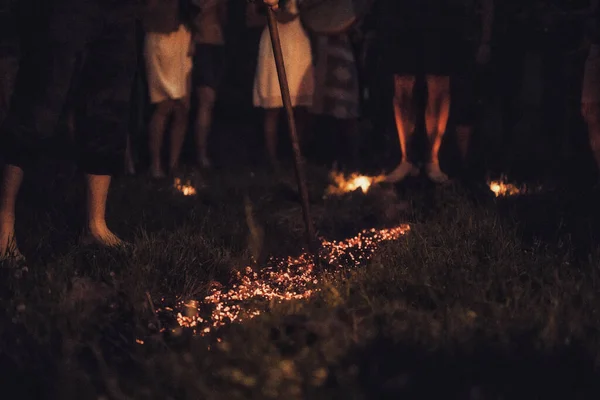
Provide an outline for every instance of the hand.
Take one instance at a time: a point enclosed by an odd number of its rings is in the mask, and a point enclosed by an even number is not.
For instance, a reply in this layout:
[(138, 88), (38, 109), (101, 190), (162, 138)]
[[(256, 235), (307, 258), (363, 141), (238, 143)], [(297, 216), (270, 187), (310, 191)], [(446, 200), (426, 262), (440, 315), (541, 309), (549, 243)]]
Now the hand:
[(263, 0), (263, 3), (267, 6), (271, 7), (273, 10), (277, 10), (278, 8), (278, 6), (279, 0)]
[(489, 44), (485, 43), (481, 43), (477, 51), (476, 60), (476, 61), (478, 65), (484, 65), (488, 63), (491, 57), (491, 50)]

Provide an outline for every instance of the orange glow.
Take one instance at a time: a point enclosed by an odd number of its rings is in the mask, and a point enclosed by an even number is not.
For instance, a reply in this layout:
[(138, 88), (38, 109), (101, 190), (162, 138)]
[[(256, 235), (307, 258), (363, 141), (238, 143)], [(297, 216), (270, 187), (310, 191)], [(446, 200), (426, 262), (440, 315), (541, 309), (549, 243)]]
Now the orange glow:
[(385, 177), (384, 175), (376, 176), (367, 176), (354, 173), (346, 177), (343, 173), (333, 171), (329, 174), (332, 181), (326, 192), (327, 195), (341, 195), (347, 193), (353, 192), (360, 189), (365, 195), (373, 184), (379, 183), (384, 181)]
[(174, 183), (174, 187), (185, 196), (192, 196), (197, 194), (196, 189), (191, 185), (191, 181), (187, 180), (185, 184), (184, 184), (180, 178), (175, 178)]
[(266, 267), (257, 271), (249, 267), (235, 273), (233, 283), (230, 287), (214, 287), (202, 301), (195, 300), (179, 301), (173, 308), (165, 306), (156, 310), (160, 314), (175, 317), (179, 327), (192, 329), (194, 334), (204, 336), (229, 323), (239, 322), (256, 317), (266, 310), (266, 305), (273, 301), (278, 303), (286, 301), (307, 299), (319, 290), (318, 285), (322, 274), (364, 265), (373, 255), (381, 243), (396, 240), (407, 233), (411, 228), (404, 224), (391, 229), (366, 230), (354, 237), (343, 241), (332, 241), (322, 240), (319, 256), (325, 266), (322, 271), (316, 271), (313, 257), (308, 252), (294, 258), (290, 257), (281, 260), (271, 259)]
[(495, 195), (497, 197), (506, 197), (522, 195), (526, 194), (530, 194), (541, 189), (541, 187), (536, 189), (527, 187), (526, 185), (519, 186), (508, 182), (506, 176), (502, 175), (500, 180), (488, 181), (488, 185), (490, 189)]

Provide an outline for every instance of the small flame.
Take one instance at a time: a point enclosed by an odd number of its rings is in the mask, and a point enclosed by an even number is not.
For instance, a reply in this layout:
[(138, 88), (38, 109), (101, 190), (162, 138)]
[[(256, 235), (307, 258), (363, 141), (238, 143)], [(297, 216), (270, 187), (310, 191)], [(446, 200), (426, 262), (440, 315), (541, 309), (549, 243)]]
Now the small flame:
[(385, 177), (384, 175), (374, 176), (368, 176), (355, 173), (352, 174), (347, 177), (342, 173), (334, 171), (330, 173), (330, 177), (333, 182), (327, 189), (327, 195), (341, 195), (347, 193), (353, 192), (359, 189), (366, 194), (373, 185), (384, 181)]
[(488, 181), (488, 185), (490, 190), (494, 193), (496, 197), (506, 197), (522, 195), (527, 194), (532, 192), (531, 188), (529, 188), (525, 185), (521, 186), (516, 185), (508, 182), (506, 176), (502, 175), (500, 180)]
[(180, 178), (175, 178), (174, 185), (175, 188), (185, 196), (191, 196), (196, 195), (196, 189), (192, 185), (190, 180), (186, 180), (185, 185)]

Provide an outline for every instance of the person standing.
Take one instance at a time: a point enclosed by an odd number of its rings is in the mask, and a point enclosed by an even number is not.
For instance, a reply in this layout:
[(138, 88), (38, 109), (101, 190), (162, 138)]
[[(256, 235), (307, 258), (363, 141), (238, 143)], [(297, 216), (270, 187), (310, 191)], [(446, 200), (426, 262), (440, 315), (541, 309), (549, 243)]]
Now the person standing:
[(430, 147), (426, 168), (427, 177), (435, 183), (445, 183), (448, 179), (447, 175), (440, 169), (439, 154), (450, 111), (450, 77), (454, 68), (454, 55), (452, 51), (458, 38), (455, 20), (457, 8), (453, 0), (380, 0), (380, 27), (385, 63), (393, 75), (394, 87), (393, 107), (402, 155), (401, 163), (385, 178), (387, 182), (398, 183), (410, 175), (414, 176), (419, 173), (412, 153), (413, 138), (418, 116), (414, 96), (414, 90), (417, 76), (424, 75), (427, 88), (427, 103), (425, 111), (425, 124)]
[(207, 168), (212, 164), (208, 154), (207, 143), (213, 120), (213, 112), (219, 85), (223, 76), (225, 51), (225, 30), (227, 18), (227, 0), (191, 0), (197, 8), (198, 12), (193, 21), (194, 63), (194, 80), (195, 91), (198, 101), (195, 129), (195, 136), (197, 151), (197, 162), (200, 167)]
[(585, 64), (584, 75), (582, 86), (582, 114), (587, 125), (590, 146), (599, 172), (600, 170), (600, 2), (597, 0), (591, 0), (591, 8), (593, 15), (590, 28), (589, 36), (590, 46)]
[[(282, 50), (292, 105), (295, 109), (297, 116), (296, 120), (298, 124), (302, 123), (302, 117), (298, 112), (313, 105), (314, 87), (313, 67), (310, 40), (300, 21), (297, 0), (289, 0), (282, 4), (277, 12), (278, 26)], [(258, 60), (253, 92), (253, 106), (265, 109), (264, 126), (265, 139), (268, 157), (271, 165), (276, 171), (280, 168), (277, 155), (278, 139), (278, 120), (283, 103), (269, 31), (266, 26), (260, 39)], [(303, 129), (298, 129), (300, 136)]]
[[(461, 62), (453, 81), (453, 86), (455, 97), (453, 101), (454, 107), (451, 112), (455, 113), (456, 129), (457, 142), (463, 168), (467, 168), (470, 146), (475, 124), (482, 111), (482, 91), (485, 69), (490, 60), (491, 54), (491, 48), (492, 28), (494, 16), (494, 0), (474, 0), (464, 2), (465, 10), (465, 19), (457, 53)], [(477, 22), (477, 15), (481, 17)]]
[(357, 66), (351, 41), (348, 33), (341, 33), (336, 35), (317, 35), (314, 41), (315, 51), (315, 89), (313, 105), (310, 109), (311, 113), (321, 117), (321, 120), (330, 122), (331, 130), (334, 135), (333, 148), (339, 153), (335, 160), (349, 166), (355, 166), (358, 156), (358, 142), (359, 128), (358, 124), (359, 112), (359, 86)]
[(151, 159), (150, 174), (152, 178), (164, 178), (166, 174), (162, 167), (161, 154), (163, 139), (168, 120), (172, 117), (170, 136), (170, 146), (168, 171), (173, 174), (178, 165), (188, 123), (192, 62), (190, 51), (191, 41), (191, 34), (184, 22), (179, 0), (145, 0), (144, 27), (146, 32), (145, 47), (145, 52), (150, 98), (151, 102), (155, 107), (149, 126), (149, 150)]
[(107, 226), (105, 217), (107, 197), (112, 176), (122, 170), (125, 150), (131, 88), (135, 65), (135, 18), (137, 7), (137, 0), (27, 0), (22, 2), (23, 18), (19, 23), (30, 23), (30, 19), (41, 22), (36, 27), (36, 41), (23, 40), (21, 63), (9, 113), (0, 130), (1, 150), (4, 166), (0, 190), (0, 258), (21, 258), (15, 236), (15, 208), (17, 197), (24, 175), (44, 153), (43, 139), (52, 136), (64, 107), (78, 55), (85, 51), (86, 56), (77, 85), (80, 100), (76, 103), (78, 162), (87, 180), (87, 216), (85, 237), (103, 246), (116, 246), (123, 243)]

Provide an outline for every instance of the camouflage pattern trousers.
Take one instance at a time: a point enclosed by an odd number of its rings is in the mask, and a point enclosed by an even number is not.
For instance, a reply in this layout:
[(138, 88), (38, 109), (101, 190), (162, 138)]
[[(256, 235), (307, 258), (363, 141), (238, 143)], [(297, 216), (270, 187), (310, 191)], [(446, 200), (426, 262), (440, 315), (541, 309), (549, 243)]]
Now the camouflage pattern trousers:
[(100, 175), (113, 175), (122, 169), (129, 121), (129, 106), (136, 63), (135, 26), (137, 0), (22, 0), (23, 6), (18, 16), (20, 24), (20, 53), (19, 68), (8, 113), (0, 130), (0, 149), (5, 163), (18, 166), (25, 169), (43, 155), (46, 141), (53, 136), (70, 94), (74, 94), (73, 108), (77, 133), (77, 159), (82, 170), (86, 173)]

